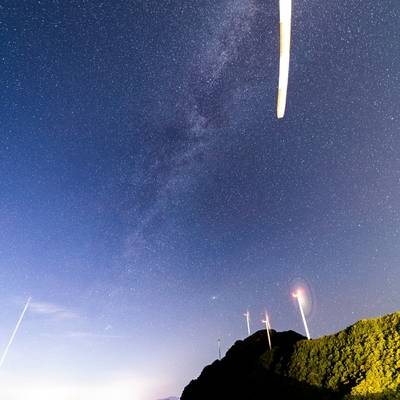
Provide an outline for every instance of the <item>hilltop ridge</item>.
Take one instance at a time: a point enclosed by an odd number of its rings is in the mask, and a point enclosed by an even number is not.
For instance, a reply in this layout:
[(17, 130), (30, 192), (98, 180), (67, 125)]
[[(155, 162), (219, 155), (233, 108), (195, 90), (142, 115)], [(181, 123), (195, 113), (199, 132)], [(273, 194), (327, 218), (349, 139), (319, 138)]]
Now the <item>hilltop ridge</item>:
[(380, 318), (362, 320), (335, 334), (308, 341), (304, 336), (292, 331), (286, 332), (271, 331), (273, 347), (269, 352), (266, 331), (259, 331), (244, 340), (237, 341), (222, 360), (218, 360), (206, 367), (198, 378), (190, 382), (183, 392), (180, 400), (261, 400), (294, 398), (308, 400), (318, 399), (331, 400), (341, 399), (362, 400), (366, 399), (383, 400), (400, 399), (400, 311)]

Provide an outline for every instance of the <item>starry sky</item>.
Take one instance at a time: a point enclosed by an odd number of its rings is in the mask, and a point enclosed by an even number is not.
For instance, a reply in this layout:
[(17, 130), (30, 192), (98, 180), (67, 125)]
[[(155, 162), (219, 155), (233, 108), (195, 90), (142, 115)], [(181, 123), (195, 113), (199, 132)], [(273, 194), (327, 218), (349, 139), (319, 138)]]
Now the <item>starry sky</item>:
[(223, 350), (247, 334), (243, 312), (250, 309), (252, 330), (261, 329), (261, 315), (267, 307), (274, 329), (304, 331), (296, 304), (290, 294), (296, 285), (304, 286), (308, 297), (307, 316), (312, 337), (332, 333), (359, 319), (388, 313), (400, 308), (400, 29), (400, 2), (396, 0), (294, 0), (291, 64), (286, 118), (278, 121), (275, 117), (279, 54), (278, 0), (115, 0), (111, 1), (77, 0), (3, 0), (0, 6), (0, 306), (0, 347), (6, 344), (28, 296), (34, 297), (0, 373), (2, 400), (84, 400), (89, 399), (152, 400), (181, 393), (183, 387), (217, 356), (217, 338), (221, 338)]

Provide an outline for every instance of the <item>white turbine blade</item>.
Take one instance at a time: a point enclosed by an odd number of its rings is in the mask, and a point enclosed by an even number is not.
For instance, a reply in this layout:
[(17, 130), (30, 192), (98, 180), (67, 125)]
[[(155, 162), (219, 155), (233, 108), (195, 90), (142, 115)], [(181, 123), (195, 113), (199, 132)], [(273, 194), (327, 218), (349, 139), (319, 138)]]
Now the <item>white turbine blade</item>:
[(268, 314), (269, 313), (265, 312), (265, 321), (262, 322), (265, 322), (266, 326), (268, 341), (270, 350), (272, 350), (271, 338), (270, 333), (271, 327)]
[(302, 304), (302, 298), (299, 294), (297, 298), (299, 306), (301, 315), (303, 322), (306, 333), (307, 338), (310, 340), (310, 335), (307, 323), (304, 312)]
[(280, 0), (280, 54), (279, 77), (278, 95), (277, 104), (277, 116), (279, 119), (284, 117), (285, 113), (288, 84), (289, 74), (290, 55), (291, 35), (291, 24), (292, 4), (292, 0)]
[(248, 311), (243, 315), (246, 317), (246, 321), (248, 334), (250, 337), (251, 332), (250, 327), (250, 312)]
[(7, 345), (4, 351), (0, 360), (0, 370), (5, 360), (8, 353), (9, 349), (12, 344), (20, 326), (27, 310), (31, 301), (31, 297), (29, 297), (22, 312), (18, 321), (11, 336)]

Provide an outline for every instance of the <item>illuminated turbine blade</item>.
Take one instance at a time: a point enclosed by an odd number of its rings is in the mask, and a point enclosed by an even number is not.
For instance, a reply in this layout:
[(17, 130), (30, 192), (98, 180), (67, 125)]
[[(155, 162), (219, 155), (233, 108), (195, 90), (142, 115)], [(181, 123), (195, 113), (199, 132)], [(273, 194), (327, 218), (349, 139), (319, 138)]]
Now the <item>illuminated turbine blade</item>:
[(285, 113), (289, 74), (290, 54), (291, 28), (292, 0), (280, 0), (280, 55), (279, 78), (278, 96), (277, 105), (277, 116), (279, 119), (284, 117)]
[(250, 327), (250, 313), (248, 310), (244, 315), (246, 318), (246, 322), (248, 334), (250, 337), (251, 332)]
[(293, 297), (296, 298), (298, 303), (302, 319), (306, 333), (307, 338), (310, 340), (310, 335), (309, 331), (302, 304), (303, 302), (302, 294), (300, 290), (299, 290), (293, 294)]
[(4, 362), (10, 347), (12, 344), (20, 326), (31, 301), (31, 297), (29, 297), (22, 312), (18, 321), (16, 325), (8, 343), (4, 351), (0, 360), (0, 370)]
[(262, 320), (266, 327), (268, 340), (270, 350), (272, 350), (272, 347), (270, 333), (271, 327), (269, 319), (267, 312), (265, 312), (265, 320)]

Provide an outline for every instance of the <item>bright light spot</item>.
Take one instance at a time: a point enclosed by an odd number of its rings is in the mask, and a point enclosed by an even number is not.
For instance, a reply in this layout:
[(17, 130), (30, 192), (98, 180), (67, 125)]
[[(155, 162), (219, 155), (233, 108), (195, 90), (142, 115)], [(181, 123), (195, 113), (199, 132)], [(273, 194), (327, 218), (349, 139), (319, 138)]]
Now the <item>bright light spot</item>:
[(309, 282), (302, 278), (297, 278), (291, 283), (292, 293), (292, 297), (300, 301), (304, 311), (305, 315), (307, 316), (311, 315), (315, 308), (315, 298)]

